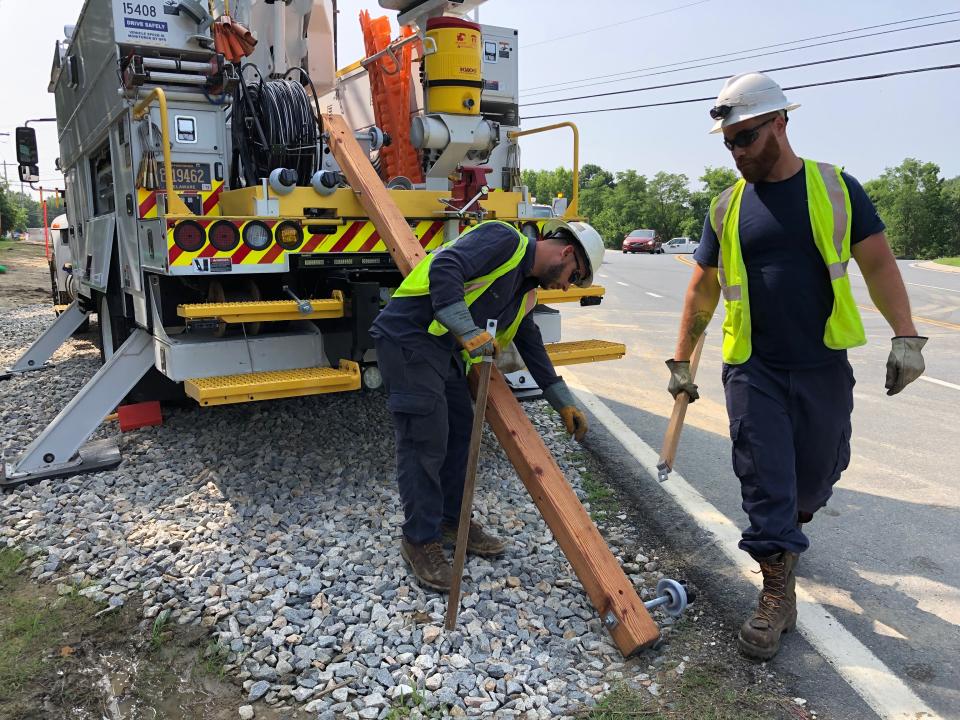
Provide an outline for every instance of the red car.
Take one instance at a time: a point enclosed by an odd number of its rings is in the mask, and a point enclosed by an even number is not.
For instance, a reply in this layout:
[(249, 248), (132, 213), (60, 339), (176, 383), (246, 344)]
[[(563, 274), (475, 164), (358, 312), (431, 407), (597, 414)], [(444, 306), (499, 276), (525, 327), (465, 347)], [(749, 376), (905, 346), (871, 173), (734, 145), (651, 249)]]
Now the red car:
[(662, 253), (661, 241), (655, 230), (645, 229), (637, 229), (625, 236), (622, 245), (622, 251), (624, 254), (631, 253), (638, 253), (642, 252), (651, 254)]

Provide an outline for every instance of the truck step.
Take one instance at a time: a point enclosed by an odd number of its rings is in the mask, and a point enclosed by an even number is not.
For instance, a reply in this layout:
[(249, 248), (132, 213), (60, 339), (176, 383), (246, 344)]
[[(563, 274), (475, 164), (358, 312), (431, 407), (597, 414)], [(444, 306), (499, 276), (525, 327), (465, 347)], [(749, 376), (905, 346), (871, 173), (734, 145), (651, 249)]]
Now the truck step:
[(293, 320), (309, 320), (339, 318), (344, 317), (344, 299), (342, 293), (335, 291), (332, 299), (310, 299), (311, 313), (300, 313), (296, 300), (288, 300), (178, 304), (177, 312), (179, 316), (188, 319), (201, 319), (216, 318), (226, 323), (239, 323)]
[(214, 377), (189, 379), (184, 382), (185, 392), (203, 406), (218, 405), (355, 390), (361, 387), (360, 367), (356, 362), (341, 360), (339, 368), (319, 367), (277, 371), (269, 371)]
[(602, 286), (594, 285), (586, 288), (572, 287), (566, 291), (556, 290), (538, 289), (538, 303), (545, 304), (580, 301), (585, 298), (602, 298), (605, 294), (605, 288)]
[(554, 366), (558, 366), (620, 359), (626, 354), (625, 344), (600, 340), (584, 340), (580, 341), (561, 342), (546, 344), (545, 347)]

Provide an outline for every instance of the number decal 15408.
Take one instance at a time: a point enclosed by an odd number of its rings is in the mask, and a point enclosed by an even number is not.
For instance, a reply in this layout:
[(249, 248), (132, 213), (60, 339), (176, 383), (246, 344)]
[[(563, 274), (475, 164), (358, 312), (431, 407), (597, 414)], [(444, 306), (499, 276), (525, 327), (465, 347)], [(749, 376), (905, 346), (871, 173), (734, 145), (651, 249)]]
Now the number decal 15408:
[(123, 2), (123, 12), (127, 15), (138, 15), (144, 17), (157, 17), (157, 10), (155, 6), (144, 3)]

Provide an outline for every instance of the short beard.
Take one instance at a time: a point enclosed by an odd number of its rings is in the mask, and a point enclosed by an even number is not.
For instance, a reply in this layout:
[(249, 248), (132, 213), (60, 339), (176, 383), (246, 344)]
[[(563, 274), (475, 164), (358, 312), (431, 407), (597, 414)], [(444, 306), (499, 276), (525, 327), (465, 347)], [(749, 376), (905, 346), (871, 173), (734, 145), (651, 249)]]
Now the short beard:
[(781, 149), (774, 134), (770, 133), (761, 151), (755, 158), (746, 159), (742, 161), (736, 161), (737, 167), (746, 181), (750, 183), (757, 183), (765, 180), (781, 157)]
[(558, 262), (547, 268), (540, 276), (540, 286), (545, 289), (549, 288), (549, 286), (558, 283), (564, 272), (564, 262)]

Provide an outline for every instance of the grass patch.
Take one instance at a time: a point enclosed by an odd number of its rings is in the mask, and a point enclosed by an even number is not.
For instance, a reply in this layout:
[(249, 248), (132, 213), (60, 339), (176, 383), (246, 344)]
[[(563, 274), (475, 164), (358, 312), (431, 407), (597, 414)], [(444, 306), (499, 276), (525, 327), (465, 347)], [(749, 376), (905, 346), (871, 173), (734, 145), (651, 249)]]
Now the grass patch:
[(385, 717), (385, 720), (404, 720), (410, 717), (412, 710), (419, 709), (420, 717), (431, 719), (438, 719), (443, 717), (447, 714), (444, 710), (438, 707), (429, 710), (424, 704), (425, 698), (415, 687), (412, 692), (396, 699)]
[(645, 689), (633, 689), (625, 684), (618, 684), (593, 707), (581, 710), (576, 716), (584, 720), (622, 720), (626, 718), (643, 718), (647, 720), (767, 720), (784, 712), (780, 699), (754, 687), (736, 687), (730, 683), (729, 668), (720, 664), (709, 664), (700, 668), (688, 668), (682, 676), (677, 676), (674, 686), (661, 690), (660, 696), (654, 697)]
[(943, 258), (937, 258), (934, 262), (941, 264), (960, 267), (960, 257), (947, 257)]
[(0, 636), (0, 700), (9, 700), (51, 664), (55, 665), (70, 654), (69, 648), (59, 655), (55, 652), (65, 633), (73, 627), (78, 616), (91, 614), (98, 609), (95, 603), (74, 593), (51, 600), (46, 594), (40, 596), (31, 590), (24, 591), (23, 587), (27, 582), (18, 572), (23, 565), (24, 555), (18, 549), (0, 549)]
[(25, 557), (24, 553), (18, 549), (14, 548), (2, 548), (0, 551), (0, 589), (4, 586), (20, 567)]
[(225, 675), (225, 666), (230, 653), (229, 649), (216, 641), (210, 641), (202, 654), (202, 660), (199, 666), (203, 672), (208, 675), (223, 679)]
[[(590, 504), (590, 515), (595, 522), (606, 520), (608, 516), (619, 510), (619, 503), (613, 490), (601, 481), (588, 469), (581, 469), (582, 486), (587, 495), (586, 501)], [(587, 468), (586, 458), (582, 452), (575, 452), (570, 455), (571, 462), (581, 468)]]
[(156, 617), (152, 625), (150, 643), (152, 649), (157, 650), (171, 637), (171, 633), (167, 628), (171, 614), (169, 609), (164, 609)]

